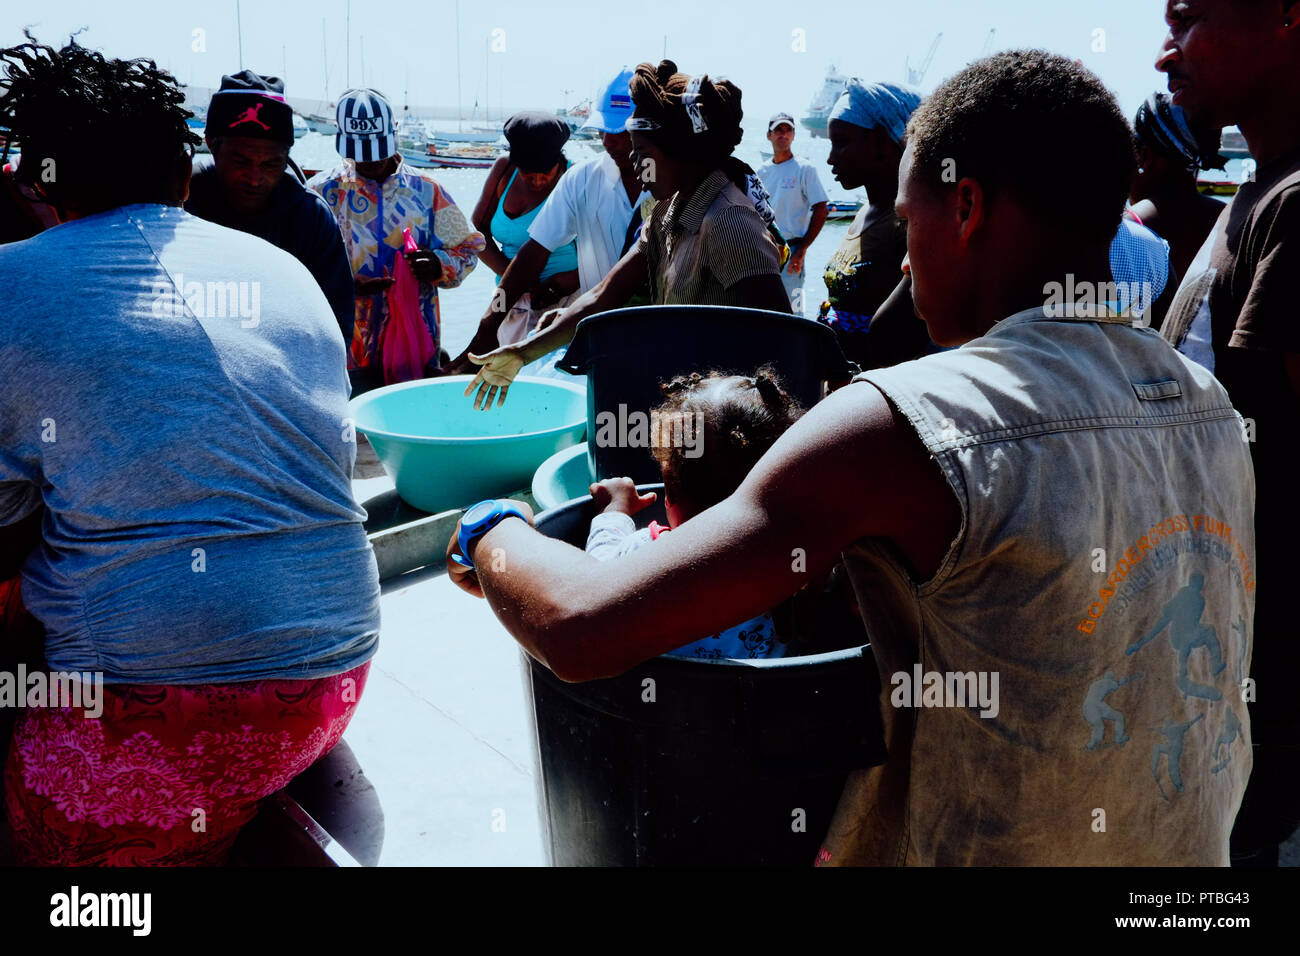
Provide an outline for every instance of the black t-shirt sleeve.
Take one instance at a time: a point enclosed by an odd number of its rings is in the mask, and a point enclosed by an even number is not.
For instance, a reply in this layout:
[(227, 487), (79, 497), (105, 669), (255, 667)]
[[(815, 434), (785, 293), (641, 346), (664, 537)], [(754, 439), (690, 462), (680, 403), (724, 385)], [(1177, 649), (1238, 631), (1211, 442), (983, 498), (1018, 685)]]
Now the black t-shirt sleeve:
[(309, 193), (310, 224), (311, 234), (316, 237), (305, 263), (324, 293), (335, 315), (346, 343), (350, 343), (355, 319), (355, 305), (353, 276), (338, 224), (324, 203)]

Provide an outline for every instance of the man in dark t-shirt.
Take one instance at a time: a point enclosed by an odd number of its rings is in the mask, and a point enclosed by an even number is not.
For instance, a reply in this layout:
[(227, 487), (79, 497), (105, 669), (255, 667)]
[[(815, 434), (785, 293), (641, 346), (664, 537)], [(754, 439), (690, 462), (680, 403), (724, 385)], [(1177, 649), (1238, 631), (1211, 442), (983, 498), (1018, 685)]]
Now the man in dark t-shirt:
[(293, 140), (292, 111), (283, 98), (283, 81), (247, 70), (223, 77), (220, 89), (213, 96), (208, 110), (205, 137), (214, 158), (213, 166), (194, 171), (185, 210), (200, 218), (256, 236), (290, 253), (312, 273), (334, 312), (346, 345), (351, 342), (355, 312), (353, 276), (339, 229), (328, 204), (286, 169)]
[(1300, 554), (1290, 540), (1286, 516), (1295, 501), (1290, 463), (1300, 431), (1300, 197), (1300, 126), (1294, 104), (1300, 96), (1300, 2), (1242, 3), (1231, 0), (1201, 0), (1192, 16), (1186, 3), (1169, 0), (1167, 14), (1170, 29), (1156, 66), (1168, 74), (1173, 101), (1192, 118), (1217, 126), (1238, 125), (1259, 166), (1223, 213), (1192, 263), (1168, 313), (1162, 334), (1181, 351), (1216, 374), (1244, 419), (1243, 440), (1249, 441), (1256, 475), (1257, 587), (1252, 678), (1256, 685), (1242, 688), (1250, 710), (1255, 767), (1231, 837), (1234, 865), (1277, 865), (1278, 847), (1300, 824), (1300, 697), (1292, 683), (1300, 667), (1300, 648), (1286, 593), (1300, 572)]

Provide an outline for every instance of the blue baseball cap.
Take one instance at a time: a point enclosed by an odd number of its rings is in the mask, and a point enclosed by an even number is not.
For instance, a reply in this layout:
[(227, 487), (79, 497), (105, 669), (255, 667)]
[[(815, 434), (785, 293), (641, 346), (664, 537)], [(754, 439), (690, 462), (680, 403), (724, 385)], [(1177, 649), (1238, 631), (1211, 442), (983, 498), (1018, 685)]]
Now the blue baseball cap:
[(625, 68), (602, 89), (595, 100), (589, 117), (582, 127), (584, 129), (596, 129), (606, 133), (616, 134), (624, 132), (627, 121), (632, 115), (634, 109), (629, 89), (630, 80), (634, 73), (631, 69)]

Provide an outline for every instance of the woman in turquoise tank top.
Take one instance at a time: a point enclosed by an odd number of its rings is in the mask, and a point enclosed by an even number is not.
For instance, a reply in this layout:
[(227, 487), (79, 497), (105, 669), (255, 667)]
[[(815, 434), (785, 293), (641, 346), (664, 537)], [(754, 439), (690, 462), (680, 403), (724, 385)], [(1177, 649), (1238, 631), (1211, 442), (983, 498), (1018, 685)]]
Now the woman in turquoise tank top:
[[(480, 258), (499, 278), (529, 237), (528, 228), (570, 164), (561, 151), (570, 133), (567, 125), (556, 116), (533, 111), (516, 114), (507, 121), (503, 130), (511, 146), (509, 156), (498, 159), (492, 168), (472, 217), (475, 224), (488, 243)], [(576, 244), (572, 242), (553, 251), (534, 289), (522, 297), (497, 331), (500, 344), (512, 344), (527, 336), (544, 310), (566, 303), (579, 287)]]

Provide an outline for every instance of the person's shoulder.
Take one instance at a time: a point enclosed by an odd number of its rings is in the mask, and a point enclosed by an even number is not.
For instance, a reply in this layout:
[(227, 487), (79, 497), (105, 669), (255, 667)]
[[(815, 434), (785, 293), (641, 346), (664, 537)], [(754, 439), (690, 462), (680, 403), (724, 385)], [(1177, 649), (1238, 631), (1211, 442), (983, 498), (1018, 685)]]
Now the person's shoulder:
[(766, 225), (746, 193), (732, 183), (728, 183), (711, 205), (705, 218), (705, 224), (711, 231), (732, 232), (766, 232)]
[(313, 222), (320, 227), (337, 230), (333, 209), (321, 193), (300, 182), (292, 175), (287, 172), (280, 186), (286, 207), (292, 210), (308, 222)]
[(810, 161), (802, 160), (796, 160), (799, 164), (800, 175), (806, 178), (810, 177), (819, 179), (820, 175), (816, 164)]
[(418, 188), (433, 190), (441, 189), (441, 184), (434, 176), (431, 170), (412, 166), (404, 161), (395, 174), (403, 184)]
[(404, 162), (399, 174), (403, 177), (400, 185), (418, 195), (435, 210), (445, 206), (454, 205), (454, 201), (445, 187), (428, 171), (407, 166)]
[(191, 194), (197, 189), (205, 191), (213, 187), (217, 182), (216, 169), (215, 165), (205, 165), (195, 169), (191, 175), (190, 184)]
[[(1300, 162), (1270, 185), (1252, 204), (1248, 217), (1255, 222), (1270, 224), (1270, 228), (1275, 228), (1275, 224), (1283, 224), (1287, 226), (1300, 225)], [(1284, 237), (1300, 242), (1300, 231), (1293, 229)], [(1278, 234), (1284, 235), (1285, 231)]]
[(568, 188), (573, 188), (584, 183), (592, 177), (601, 175), (606, 173), (608, 168), (612, 168), (613, 174), (617, 175), (617, 167), (613, 159), (609, 154), (602, 151), (600, 155), (576, 162), (571, 162), (568, 168), (564, 171), (559, 180), (556, 188), (568, 183)]
[(320, 171), (307, 180), (306, 187), (309, 191), (321, 192), (330, 187), (337, 188), (350, 177), (350, 171), (346, 165), (341, 165)]
[(489, 169), (488, 176), (488, 182), (501, 179), (510, 164), (508, 155), (503, 155), (496, 158)]

